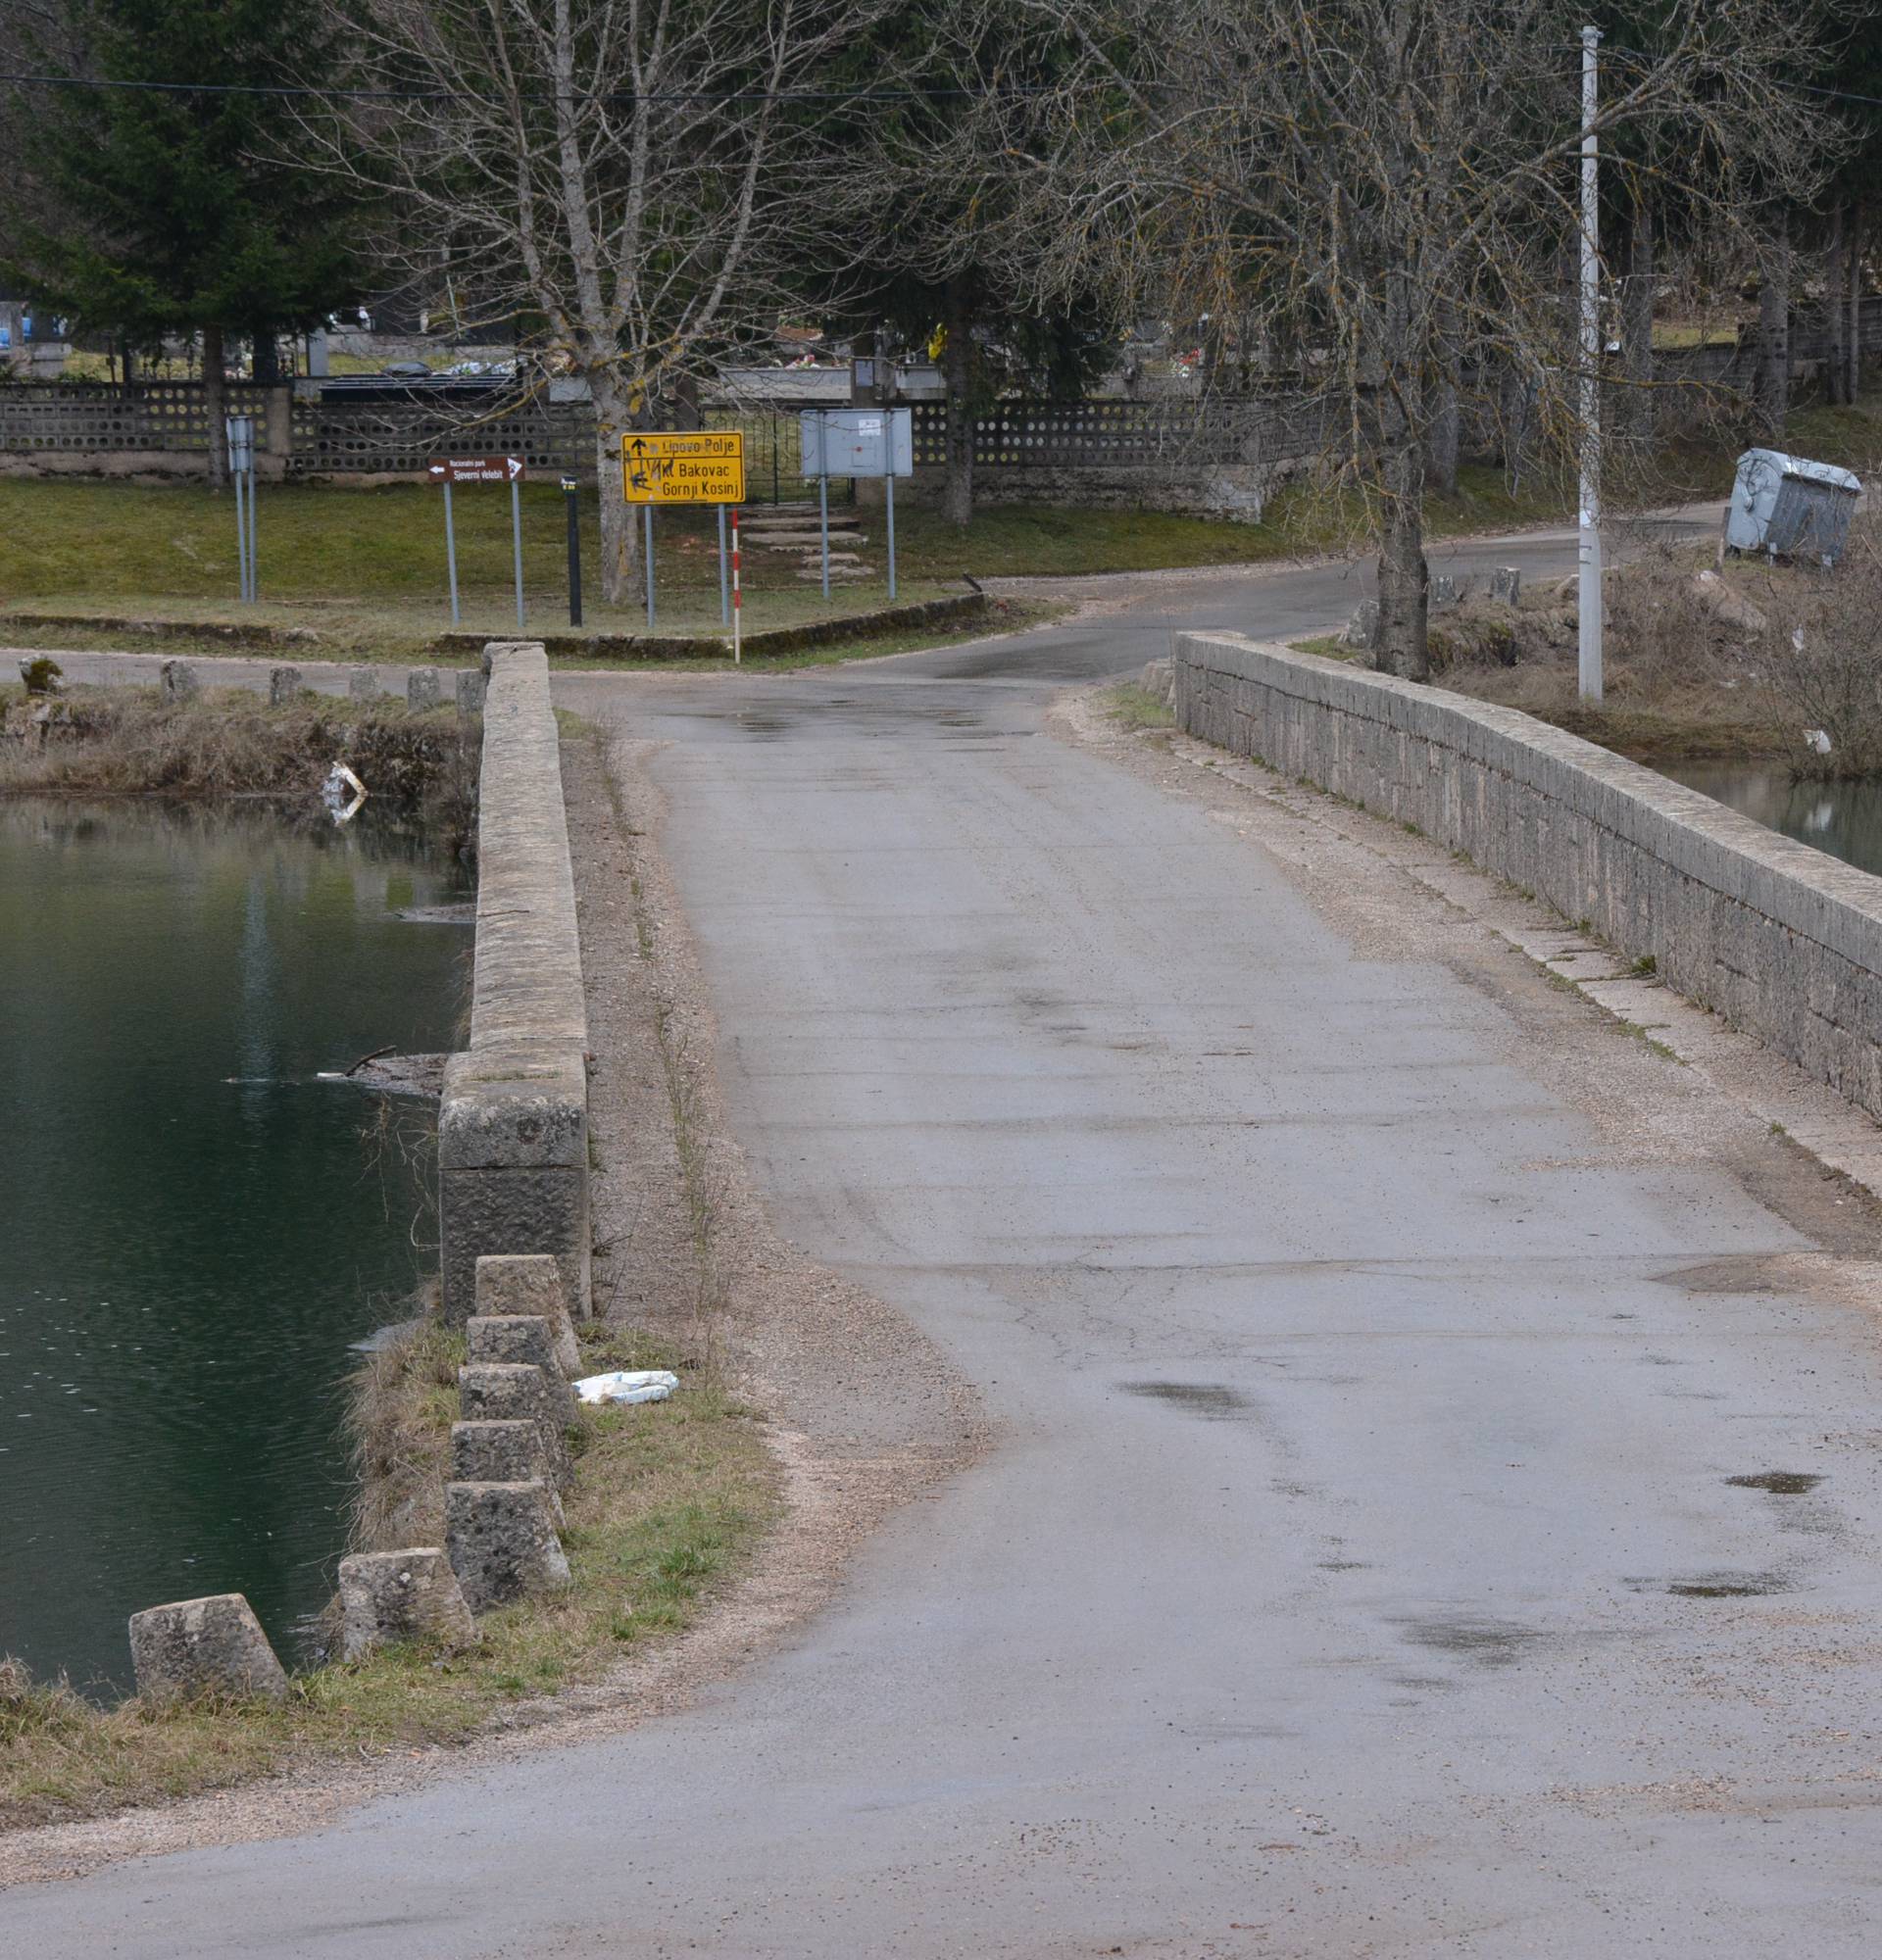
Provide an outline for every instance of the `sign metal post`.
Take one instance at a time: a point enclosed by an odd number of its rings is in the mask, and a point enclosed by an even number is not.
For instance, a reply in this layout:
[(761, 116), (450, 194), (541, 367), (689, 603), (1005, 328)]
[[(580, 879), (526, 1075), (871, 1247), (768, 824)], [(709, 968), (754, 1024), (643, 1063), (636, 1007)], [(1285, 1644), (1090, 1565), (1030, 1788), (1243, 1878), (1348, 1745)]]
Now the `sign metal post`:
[(566, 498), (570, 622), (572, 628), (582, 625), (582, 611), (577, 480), (571, 476), (563, 476), (560, 483)]
[(887, 584), (888, 598), (892, 603), (897, 598), (894, 493), (895, 474), (892, 468), (885, 472), (885, 500), (887, 554)]
[(721, 619), (725, 616), (723, 506), (741, 504), (745, 495), (743, 436), (741, 431), (695, 430), (691, 431), (632, 431), (621, 438), (623, 495), (626, 502), (644, 507), (644, 524), (647, 620), (650, 632), (655, 626), (656, 588), (653, 507), (668, 504), (713, 504), (719, 505)]
[(801, 413), (800, 431), (801, 469), (805, 479), (815, 475), (819, 482), (824, 596), (829, 594), (827, 486), (829, 475), (884, 479), (887, 543), (887, 582), (889, 598), (895, 599), (897, 588), (894, 502), (894, 478), (913, 472), (912, 412), (906, 407), (885, 409), (807, 410)]
[(510, 483), (513, 524), (514, 573), (517, 620), (520, 633), (524, 629), (525, 621), (522, 571), (522, 547), (520, 503), (520, 480), (522, 472), (520, 463), (511, 474)]
[(442, 485), (444, 491), (447, 566), (452, 621), (455, 626), (461, 622), (456, 552), (452, 485), (462, 483), (508, 483), (511, 493), (515, 596), (519, 630), (525, 624), (520, 486), (527, 471), (524, 458), (515, 456), (434, 459), (427, 466), (427, 478)]
[(830, 590), (829, 564), (828, 505), (828, 473), (820, 473), (819, 481), (821, 595), (827, 601)]
[(225, 432), (228, 465), (234, 492), (238, 552), (238, 594), (242, 603), (255, 603), (257, 596), (255, 542), (255, 505), (253, 481), (254, 450), (254, 417), (243, 416), (225, 416)]
[(740, 578), (739, 511), (734, 505), (731, 514), (731, 592), (734, 664), (741, 664), (741, 615), (742, 612)]
[(447, 564), (452, 626), (460, 626), (461, 618), (457, 570), (451, 481), (447, 476), (443, 484)]
[(725, 506), (721, 503), (717, 507), (718, 520), (718, 564), (721, 610), (721, 625), (730, 625), (730, 611), (727, 575), (727, 546)]
[(650, 500), (644, 507), (645, 587), (647, 623), (650, 633), (655, 629), (656, 609), (653, 504)]

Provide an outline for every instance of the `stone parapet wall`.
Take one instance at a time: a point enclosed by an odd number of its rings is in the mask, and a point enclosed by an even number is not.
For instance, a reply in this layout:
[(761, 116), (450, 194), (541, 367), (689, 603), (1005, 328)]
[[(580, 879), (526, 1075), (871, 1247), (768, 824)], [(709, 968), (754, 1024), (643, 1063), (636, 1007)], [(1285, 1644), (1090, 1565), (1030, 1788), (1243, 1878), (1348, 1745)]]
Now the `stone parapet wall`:
[(1642, 766), (1519, 712), (1232, 635), (1190, 635), (1176, 640), (1174, 683), (1176, 719), (1186, 731), (1417, 829), (1595, 930), (1630, 958), (1650, 957), (1668, 985), (1766, 1042), (1873, 1116), (1882, 1119), (1882, 880), (1793, 842)]
[(477, 1255), (550, 1253), (557, 1259), (571, 1316), (588, 1313), (590, 1262), (585, 1007), (570, 858), (546, 654), (538, 643), (500, 643), (488, 649), (478, 829), (478, 896), (470, 1045), (447, 1064), (439, 1121), (439, 1179), (444, 1308), (447, 1322), (461, 1325), (473, 1311)]

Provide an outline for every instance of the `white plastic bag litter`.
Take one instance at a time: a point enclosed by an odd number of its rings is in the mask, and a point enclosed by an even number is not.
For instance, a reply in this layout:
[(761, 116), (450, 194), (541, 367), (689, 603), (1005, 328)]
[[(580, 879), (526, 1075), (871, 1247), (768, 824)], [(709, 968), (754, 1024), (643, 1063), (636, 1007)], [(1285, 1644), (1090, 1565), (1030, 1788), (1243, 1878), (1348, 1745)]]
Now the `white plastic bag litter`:
[(584, 1403), (639, 1403), (667, 1399), (679, 1384), (675, 1374), (664, 1370), (615, 1371), (581, 1379), (574, 1383), (575, 1393)]

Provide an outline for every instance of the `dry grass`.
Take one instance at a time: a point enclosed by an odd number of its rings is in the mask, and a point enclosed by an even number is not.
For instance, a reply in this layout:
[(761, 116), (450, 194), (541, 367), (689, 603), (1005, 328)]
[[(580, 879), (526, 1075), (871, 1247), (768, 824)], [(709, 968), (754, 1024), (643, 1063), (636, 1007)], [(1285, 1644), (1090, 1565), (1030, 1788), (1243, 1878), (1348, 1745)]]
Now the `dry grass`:
[(334, 760), (345, 760), (379, 798), (420, 807), (447, 839), (462, 840), (470, 830), (479, 759), (480, 724), (447, 708), (414, 713), (393, 697), (363, 704), (306, 693), (276, 709), (243, 689), (210, 689), (188, 699), (166, 700), (157, 689), (75, 689), (48, 698), (0, 688), (0, 795), (100, 796), (149, 794), (190, 799), (223, 796), (314, 796)]
[(465, 1335), (426, 1317), (371, 1352), (354, 1378), (346, 1420), (357, 1484), (349, 1539), (357, 1549), (381, 1550), (443, 1542), (443, 1487), (448, 1467), (450, 1427), (458, 1406), (457, 1371), (466, 1359)]
[[(1728, 559), (1714, 570), (1714, 547), (1663, 547), (1642, 554), (1607, 578), (1606, 701), (1593, 709), (1577, 697), (1577, 612), (1572, 578), (1546, 583), (1513, 609), (1476, 600), (1432, 621), (1432, 643), (1445, 687), (1518, 709), (1646, 762), (1705, 759), (1782, 760), (1801, 776), (1865, 777), (1882, 768), (1882, 514), (1858, 516), (1844, 557), (1836, 566)], [(1808, 729), (1826, 730), (1830, 750), (1820, 754), (1805, 737)]]
[[(674, 1366), (683, 1386), (670, 1401), (634, 1408), (583, 1409), (571, 1442), (579, 1460), (563, 1535), (574, 1582), (565, 1594), (488, 1614), (476, 1648), (454, 1656), (417, 1648), (389, 1648), (357, 1665), (327, 1665), (296, 1678), (283, 1706), (202, 1701), (153, 1712), (134, 1700), (101, 1711), (58, 1685), (32, 1684), (15, 1663), (0, 1661), (0, 1828), (51, 1821), (232, 1785), (293, 1761), (373, 1754), (464, 1740), (503, 1704), (595, 1679), (640, 1642), (680, 1632), (694, 1621), (779, 1509), (776, 1468), (758, 1423), (686, 1360), (641, 1338), (614, 1332), (584, 1343), (584, 1367)], [(400, 1505), (412, 1519), (436, 1515), (437, 1498), (420, 1487), (442, 1476), (456, 1405), (454, 1338), (430, 1323), (372, 1358), (365, 1405), (374, 1410), (371, 1446), (395, 1474), (372, 1513), (375, 1528), (392, 1529)]]

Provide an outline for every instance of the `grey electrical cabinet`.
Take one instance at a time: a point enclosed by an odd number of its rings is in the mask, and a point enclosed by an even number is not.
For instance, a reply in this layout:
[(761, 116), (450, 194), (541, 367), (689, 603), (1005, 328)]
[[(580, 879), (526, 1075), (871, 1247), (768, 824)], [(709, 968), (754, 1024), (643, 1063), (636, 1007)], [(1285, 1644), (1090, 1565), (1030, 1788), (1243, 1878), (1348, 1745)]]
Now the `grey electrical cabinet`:
[(1815, 558), (1828, 566), (1841, 555), (1861, 485), (1851, 471), (1768, 449), (1751, 449), (1740, 456), (1727, 520), (1725, 544), (1738, 552), (1762, 552), (1772, 556)]

